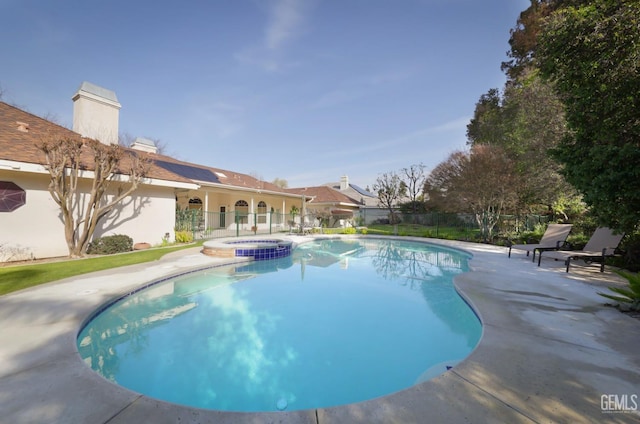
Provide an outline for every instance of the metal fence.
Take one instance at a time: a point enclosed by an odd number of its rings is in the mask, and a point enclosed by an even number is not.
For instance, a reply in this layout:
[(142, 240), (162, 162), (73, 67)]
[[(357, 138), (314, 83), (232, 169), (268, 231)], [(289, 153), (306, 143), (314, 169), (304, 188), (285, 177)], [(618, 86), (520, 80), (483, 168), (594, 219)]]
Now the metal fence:
[[(264, 234), (322, 232), (333, 227), (357, 227), (363, 224), (359, 218), (344, 217), (344, 219), (328, 218), (310, 214), (304, 216), (272, 212), (262, 213), (245, 213), (237, 211), (223, 213), (194, 210), (177, 210), (175, 230), (190, 233), (193, 239), (204, 239)], [(372, 227), (378, 225), (395, 224), (394, 232), (398, 234), (418, 232), (426, 236), (438, 237), (449, 236), (465, 239), (472, 239), (480, 227), (474, 215), (436, 212), (421, 214), (396, 214), (392, 221), (385, 217), (366, 225)], [(543, 215), (501, 215), (493, 230), (493, 236), (508, 237), (526, 231), (533, 231), (537, 225), (547, 224), (551, 217)]]
[(301, 219), (300, 215), (294, 215), (271, 212), (263, 213), (245, 213), (236, 211), (223, 213), (194, 210), (184, 210), (176, 212), (176, 223), (175, 228), (176, 232), (181, 231), (192, 234), (193, 239), (205, 239), (225, 237), (237, 237), (246, 235), (265, 234), (300, 231), (314, 224), (315, 217), (307, 216)]
[[(397, 212), (391, 220), (388, 214), (384, 217), (370, 223), (373, 224), (388, 224), (392, 221), (397, 224), (420, 225), (430, 227), (455, 227), (475, 229), (480, 228), (474, 214), (464, 213), (454, 213), (432, 212), (421, 214), (402, 213)], [(526, 215), (500, 215), (496, 226), (502, 232), (514, 232), (531, 231), (535, 229), (537, 225), (546, 224), (551, 221), (551, 217), (547, 215), (540, 215), (528, 214)]]

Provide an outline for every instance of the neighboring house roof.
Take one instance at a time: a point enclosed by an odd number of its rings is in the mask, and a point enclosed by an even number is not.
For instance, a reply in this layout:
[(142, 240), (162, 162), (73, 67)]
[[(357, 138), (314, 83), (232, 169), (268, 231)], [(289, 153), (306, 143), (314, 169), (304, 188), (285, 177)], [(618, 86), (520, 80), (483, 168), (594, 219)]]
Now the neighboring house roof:
[(327, 186), (318, 186), (316, 187), (297, 188), (287, 189), (288, 192), (300, 195), (310, 196), (314, 198), (307, 203), (310, 205), (325, 204), (345, 206), (358, 207), (358, 203), (351, 198)]
[(342, 183), (338, 182), (334, 182), (330, 183), (327, 183), (323, 186), (329, 187), (334, 190), (352, 199), (352, 201), (362, 206), (369, 207), (378, 207), (379, 202), (377, 196), (358, 186), (353, 184), (349, 183), (347, 188), (343, 190), (340, 189)]

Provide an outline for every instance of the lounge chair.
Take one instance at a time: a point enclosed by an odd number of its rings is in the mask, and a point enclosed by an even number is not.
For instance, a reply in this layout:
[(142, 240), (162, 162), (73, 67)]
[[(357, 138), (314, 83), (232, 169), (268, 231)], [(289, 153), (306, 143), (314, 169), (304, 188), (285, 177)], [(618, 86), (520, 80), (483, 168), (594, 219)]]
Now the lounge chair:
[[(545, 257), (560, 260), (564, 260), (566, 265), (566, 272), (569, 272), (570, 264), (571, 260), (581, 259), (587, 262), (600, 262), (600, 272), (604, 272), (605, 258), (614, 255), (615, 251), (624, 235), (625, 234), (615, 234), (610, 228), (604, 227), (598, 227), (582, 251), (565, 251), (559, 250), (555, 251), (545, 252)], [(538, 266), (540, 266), (542, 255), (540, 251)]]
[(572, 228), (572, 224), (549, 224), (539, 243), (535, 244), (518, 244), (509, 246), (508, 257), (511, 257), (511, 249), (525, 250), (528, 257), (530, 252), (533, 252), (532, 262), (535, 261), (536, 251), (540, 252), (544, 250), (559, 250), (565, 242)]

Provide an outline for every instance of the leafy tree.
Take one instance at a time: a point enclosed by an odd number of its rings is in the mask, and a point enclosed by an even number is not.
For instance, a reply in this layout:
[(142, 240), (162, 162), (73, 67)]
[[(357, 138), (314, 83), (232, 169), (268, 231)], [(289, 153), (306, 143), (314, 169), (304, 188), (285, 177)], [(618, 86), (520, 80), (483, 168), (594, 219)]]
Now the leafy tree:
[(565, 6), (550, 15), (540, 34), (536, 56), (542, 75), (552, 82), (565, 106), (567, 122), (571, 131), (561, 141), (553, 153), (563, 165), (564, 175), (581, 193), (600, 223), (620, 230), (633, 231), (640, 221), (640, 121), (640, 32), (638, 28), (640, 21), (640, 3), (633, 1), (594, 0), (573, 6)]
[(497, 223), (500, 215), (513, 208), (517, 198), (517, 190), (514, 183), (514, 168), (513, 163), (506, 154), (502, 147), (490, 145), (476, 145), (468, 152), (457, 151), (451, 154), (448, 159), (434, 168), (427, 180), (426, 186), (430, 201), (439, 209), (449, 212), (472, 212), (481, 230), (481, 235), (484, 241), (491, 240), (493, 233), (493, 229)]
[(423, 214), (428, 212), (427, 203), (420, 200), (404, 202), (398, 203), (398, 208), (402, 214)]
[(286, 179), (276, 178), (271, 183), (283, 189), (288, 188), (288, 183)]
[(399, 200), (406, 194), (406, 186), (398, 174), (394, 172), (380, 174), (373, 185), (373, 191), (377, 194), (380, 206), (386, 208), (389, 212), (390, 219), (391, 223), (396, 223), (396, 216), (394, 212), (394, 209)]
[(506, 74), (509, 80), (508, 84), (518, 82), (523, 72), (527, 71), (532, 65), (533, 59), (537, 46), (537, 41), (542, 25), (544, 18), (554, 11), (564, 0), (531, 0), (531, 5), (520, 14), (515, 27), (510, 30), (510, 37), (509, 41), (510, 49), (507, 53), (509, 60), (502, 63), (501, 68)]
[(489, 145), (500, 146), (514, 163), (515, 179), (514, 183), (517, 187), (518, 203), (516, 212), (525, 213), (537, 212), (543, 206), (545, 211), (550, 209), (560, 196), (574, 198), (579, 196), (560, 174), (560, 164), (548, 154), (549, 150), (557, 145), (567, 131), (562, 104), (550, 85), (543, 81), (535, 69), (523, 71), (517, 84), (507, 84), (503, 95), (496, 89), (491, 90), (480, 98), (475, 110), (473, 118), (467, 128), (468, 145)]
[(503, 101), (500, 91), (495, 88), (491, 88), (487, 93), (482, 95), (476, 105), (473, 118), (467, 126), (467, 132), (468, 144), (490, 144), (503, 145), (506, 137), (505, 122), (504, 114), (502, 105)]
[[(65, 230), (65, 236), (70, 256), (75, 257), (83, 256), (99, 222), (113, 210), (115, 206), (137, 189), (148, 170), (149, 162), (134, 152), (117, 145), (107, 145), (95, 140), (83, 138), (70, 139), (51, 136), (42, 141), (38, 146), (45, 156), (45, 166), (50, 175), (49, 192), (60, 208)], [(88, 185), (82, 183), (88, 180)]]

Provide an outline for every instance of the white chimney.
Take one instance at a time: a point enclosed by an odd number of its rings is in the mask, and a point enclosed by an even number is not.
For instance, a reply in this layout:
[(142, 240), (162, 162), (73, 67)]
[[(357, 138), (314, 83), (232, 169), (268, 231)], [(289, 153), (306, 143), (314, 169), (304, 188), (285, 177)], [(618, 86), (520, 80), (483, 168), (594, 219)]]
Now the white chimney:
[(137, 137), (131, 145), (130, 148), (151, 153), (157, 153), (157, 147), (154, 141), (145, 138)]
[(349, 181), (348, 176), (345, 175), (341, 177), (340, 184), (340, 189), (341, 191), (345, 190), (349, 188)]
[(115, 92), (98, 86), (88, 82), (83, 82), (78, 90), (72, 98), (74, 104), (73, 131), (78, 133), (85, 137), (98, 140), (105, 144), (118, 144), (119, 111), (121, 106), (117, 99)]

